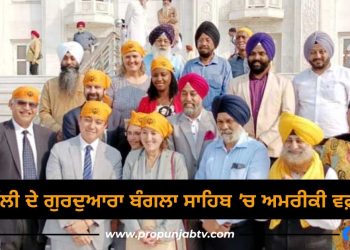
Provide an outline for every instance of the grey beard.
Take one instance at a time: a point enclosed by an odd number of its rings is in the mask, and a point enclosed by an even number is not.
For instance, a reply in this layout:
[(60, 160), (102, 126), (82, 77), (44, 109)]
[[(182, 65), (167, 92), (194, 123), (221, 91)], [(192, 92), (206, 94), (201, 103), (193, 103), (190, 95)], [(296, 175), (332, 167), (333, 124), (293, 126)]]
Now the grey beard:
[(76, 83), (78, 79), (79, 75), (79, 66), (78, 66), (74, 68), (72, 67), (61, 67), (61, 71), (59, 77), (59, 86), (60, 90), (64, 92), (70, 96), (74, 95), (74, 93), (76, 89)]

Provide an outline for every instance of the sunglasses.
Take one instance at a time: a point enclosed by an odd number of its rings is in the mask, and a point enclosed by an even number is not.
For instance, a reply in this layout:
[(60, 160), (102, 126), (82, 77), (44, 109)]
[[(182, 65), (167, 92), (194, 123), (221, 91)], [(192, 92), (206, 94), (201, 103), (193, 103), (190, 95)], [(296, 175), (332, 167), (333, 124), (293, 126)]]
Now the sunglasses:
[(20, 100), (15, 100), (15, 103), (19, 106), (23, 107), (27, 107), (27, 105), (32, 109), (33, 109), (37, 108), (38, 104), (32, 102), (28, 102)]

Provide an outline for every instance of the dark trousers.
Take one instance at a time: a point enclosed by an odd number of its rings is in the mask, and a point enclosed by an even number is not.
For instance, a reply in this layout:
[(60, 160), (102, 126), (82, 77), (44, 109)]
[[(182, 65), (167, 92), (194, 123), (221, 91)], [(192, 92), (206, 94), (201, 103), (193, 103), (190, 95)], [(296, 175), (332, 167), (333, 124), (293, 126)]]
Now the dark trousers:
[(319, 228), (313, 227), (302, 228), (300, 224), (300, 220), (282, 220), (280, 224), (276, 228), (272, 230), (268, 229), (269, 222), (267, 223), (266, 234), (266, 250), (332, 250), (332, 236), (330, 235), (331, 231)]
[(255, 241), (253, 231), (254, 233), (254, 225), (252, 221), (247, 221), (241, 225), (234, 227), (231, 229), (235, 234), (234, 238), (205, 238), (204, 241), (204, 250), (254, 250), (255, 246)]
[(0, 236), (0, 249), (3, 250), (45, 250), (46, 238), (47, 237), (35, 235), (38, 231), (38, 221), (32, 220), (22, 220), (18, 219), (16, 220), (0, 220), (0, 223), (3, 227), (0, 228), (0, 233), (15, 234), (34, 234), (32, 235), (4, 235)]
[(38, 63), (34, 63), (30, 62), (30, 74), (33, 75), (38, 75), (38, 65), (39, 67)]

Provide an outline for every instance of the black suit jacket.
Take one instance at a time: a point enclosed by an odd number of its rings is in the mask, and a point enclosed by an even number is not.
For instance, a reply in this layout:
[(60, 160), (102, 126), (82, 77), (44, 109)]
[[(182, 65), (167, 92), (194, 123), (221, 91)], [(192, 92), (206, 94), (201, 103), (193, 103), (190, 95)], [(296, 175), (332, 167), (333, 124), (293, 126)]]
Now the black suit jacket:
[[(16, 137), (14, 126), (12, 120), (0, 123), (0, 179), (15, 180), (21, 180), (21, 170), (20, 161)], [(37, 163), (38, 175), (40, 179), (45, 179), (46, 166), (51, 148), (55, 142), (56, 135), (50, 130), (35, 124), (34, 123), (33, 127), (37, 156)], [(44, 220), (28, 220), (15, 219), (11, 220), (0, 220), (0, 234), (11, 233), (41, 233), (44, 225)], [(14, 236), (0, 236), (0, 241), (7, 243), (18, 245), (22, 245), (24, 249), (43, 249), (44, 242), (44, 238), (38, 238), (35, 236), (31, 236), (32, 240), (30, 242), (28, 237), (17, 236), (13, 235)], [(40, 245), (38, 240), (42, 241)], [(27, 228), (27, 231), (22, 229)]]
[[(81, 110), (83, 105), (82, 105), (71, 110), (64, 115), (63, 120), (62, 130), (63, 134), (63, 139), (66, 140), (72, 138), (76, 136), (80, 133), (79, 125), (78, 122)], [(108, 130), (114, 130), (118, 127), (124, 127), (123, 120), (122, 122), (121, 115), (117, 110), (113, 109), (112, 113), (109, 118), (108, 123)]]
[[(14, 126), (12, 120), (1, 123), (0, 124), (0, 179), (21, 180), (21, 172), (20, 161), (16, 137)], [(37, 166), (39, 179), (45, 179), (46, 164), (49, 156), (50, 150), (55, 142), (55, 135), (52, 131), (48, 129), (35, 124), (33, 124), (33, 128), (36, 148), (37, 154)]]

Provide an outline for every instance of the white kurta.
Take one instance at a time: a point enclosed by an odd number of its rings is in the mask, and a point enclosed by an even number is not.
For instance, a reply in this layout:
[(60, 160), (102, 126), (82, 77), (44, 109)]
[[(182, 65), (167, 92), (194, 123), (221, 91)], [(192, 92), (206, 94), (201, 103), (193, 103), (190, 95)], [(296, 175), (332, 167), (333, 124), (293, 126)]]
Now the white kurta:
[(142, 45), (141, 46), (145, 47), (146, 43), (146, 39), (147, 35), (146, 30), (146, 22), (147, 24), (145, 8), (142, 6), (139, 0), (133, 0), (133, 1), (129, 3), (127, 9), (125, 17), (125, 22), (127, 26), (127, 40), (134, 40), (140, 43)]

